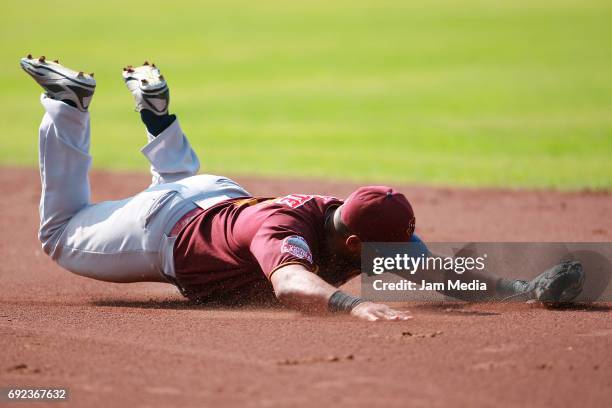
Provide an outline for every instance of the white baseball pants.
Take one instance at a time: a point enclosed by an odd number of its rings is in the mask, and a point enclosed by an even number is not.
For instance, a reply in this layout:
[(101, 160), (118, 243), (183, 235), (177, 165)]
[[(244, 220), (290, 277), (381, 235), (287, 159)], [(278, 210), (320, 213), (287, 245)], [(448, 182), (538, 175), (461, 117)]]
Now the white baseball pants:
[(91, 160), (89, 153), (90, 141), (90, 117), (88, 112), (82, 112), (62, 102), (42, 96), (41, 101), (46, 111), (39, 130), (39, 159), (42, 190), (40, 205), (40, 222), (39, 237), (44, 251), (63, 267), (79, 275), (110, 282), (169, 281), (167, 276), (174, 277), (174, 266), (172, 256), (174, 238), (167, 236), (175, 223), (185, 214), (197, 206), (206, 208), (229, 198), (251, 196), (240, 185), (226, 178), (212, 175), (195, 175), (199, 168), (199, 161), (177, 120), (156, 137), (148, 133), (148, 144), (141, 150), (151, 163), (152, 183), (150, 187), (135, 196), (116, 201), (108, 201), (95, 204), (90, 203), (90, 189), (88, 176)]

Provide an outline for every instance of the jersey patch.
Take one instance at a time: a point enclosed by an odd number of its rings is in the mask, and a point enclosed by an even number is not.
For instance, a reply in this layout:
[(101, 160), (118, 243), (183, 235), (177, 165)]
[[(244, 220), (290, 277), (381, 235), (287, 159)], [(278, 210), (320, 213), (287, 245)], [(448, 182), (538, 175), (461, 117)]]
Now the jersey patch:
[(283, 240), (281, 248), (281, 253), (288, 253), (298, 258), (307, 260), (309, 263), (313, 263), (312, 253), (306, 241), (300, 236), (295, 235), (287, 237)]

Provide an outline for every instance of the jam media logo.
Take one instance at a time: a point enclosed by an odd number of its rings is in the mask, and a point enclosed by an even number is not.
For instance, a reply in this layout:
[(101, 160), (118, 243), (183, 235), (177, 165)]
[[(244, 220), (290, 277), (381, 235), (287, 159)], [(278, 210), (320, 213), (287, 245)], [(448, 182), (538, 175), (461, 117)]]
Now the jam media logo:
[[(413, 243), (364, 243), (362, 255), (362, 295), (372, 300), (400, 301), (413, 299), (439, 301), (437, 294), (425, 294), (426, 290), (433, 290), (455, 299), (472, 300), (474, 296), (481, 296), (484, 285), (501, 278), (527, 286), (530, 290), (513, 299), (520, 301), (540, 287), (538, 282), (549, 282), (556, 274), (560, 276), (551, 290), (574, 291), (575, 285), (570, 282), (562, 266), (567, 263), (580, 265), (583, 277), (579, 279), (581, 287), (573, 301), (582, 302), (611, 301), (612, 297), (612, 242), (606, 242), (519, 242), (434, 242), (420, 245)], [(494, 300), (510, 300), (502, 294)], [(523, 287), (516, 284), (513, 288)]]
[(296, 257), (301, 259), (305, 259), (312, 264), (313, 261), (312, 254), (310, 249), (306, 241), (300, 236), (295, 235), (284, 238), (281, 249), (281, 253), (288, 253)]

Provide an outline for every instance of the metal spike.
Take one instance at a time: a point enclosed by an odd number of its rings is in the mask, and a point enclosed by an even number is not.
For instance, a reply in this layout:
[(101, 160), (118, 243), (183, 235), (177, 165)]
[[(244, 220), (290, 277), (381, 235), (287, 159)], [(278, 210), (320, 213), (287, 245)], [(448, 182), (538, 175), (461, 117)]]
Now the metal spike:
[(92, 78), (94, 77), (94, 73), (93, 72), (89, 74)]
[(143, 85), (147, 85), (148, 83), (149, 82), (145, 79), (142, 79), (141, 82)]
[(159, 80), (164, 80), (165, 79), (163, 75), (160, 75), (159, 78)]
[(46, 56), (40, 56), (38, 60), (40, 61), (38, 62), (44, 63), (46, 58), (44, 57)]
[(152, 63), (152, 65), (150, 65), (154, 68), (157, 68), (155, 64), (156, 63)]
[(28, 54), (27, 57), (27, 59), (32, 59), (32, 57), (33, 59), (32, 54)]
[(149, 62), (148, 61), (144, 61), (143, 65), (148, 66), (149, 64)]
[(84, 77), (84, 72), (80, 71), (77, 76), (80, 77)]
[(53, 60), (53, 62), (59, 64), (59, 60), (57, 59), (55, 60)]
[(124, 72), (128, 70), (127, 69), (126, 67), (123, 67), (123, 70)]

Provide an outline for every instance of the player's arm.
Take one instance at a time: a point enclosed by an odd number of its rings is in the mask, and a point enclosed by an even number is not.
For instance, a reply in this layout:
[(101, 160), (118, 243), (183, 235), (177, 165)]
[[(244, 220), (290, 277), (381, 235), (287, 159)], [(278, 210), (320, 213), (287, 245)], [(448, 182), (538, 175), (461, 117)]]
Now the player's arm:
[(307, 313), (347, 312), (358, 318), (369, 321), (392, 320), (406, 320), (412, 317), (405, 312), (396, 311), (385, 305), (371, 302), (345, 294), (316, 275), (300, 264), (288, 264), (277, 269), (271, 276), (271, 280), (276, 296), (280, 302), (289, 307)]

